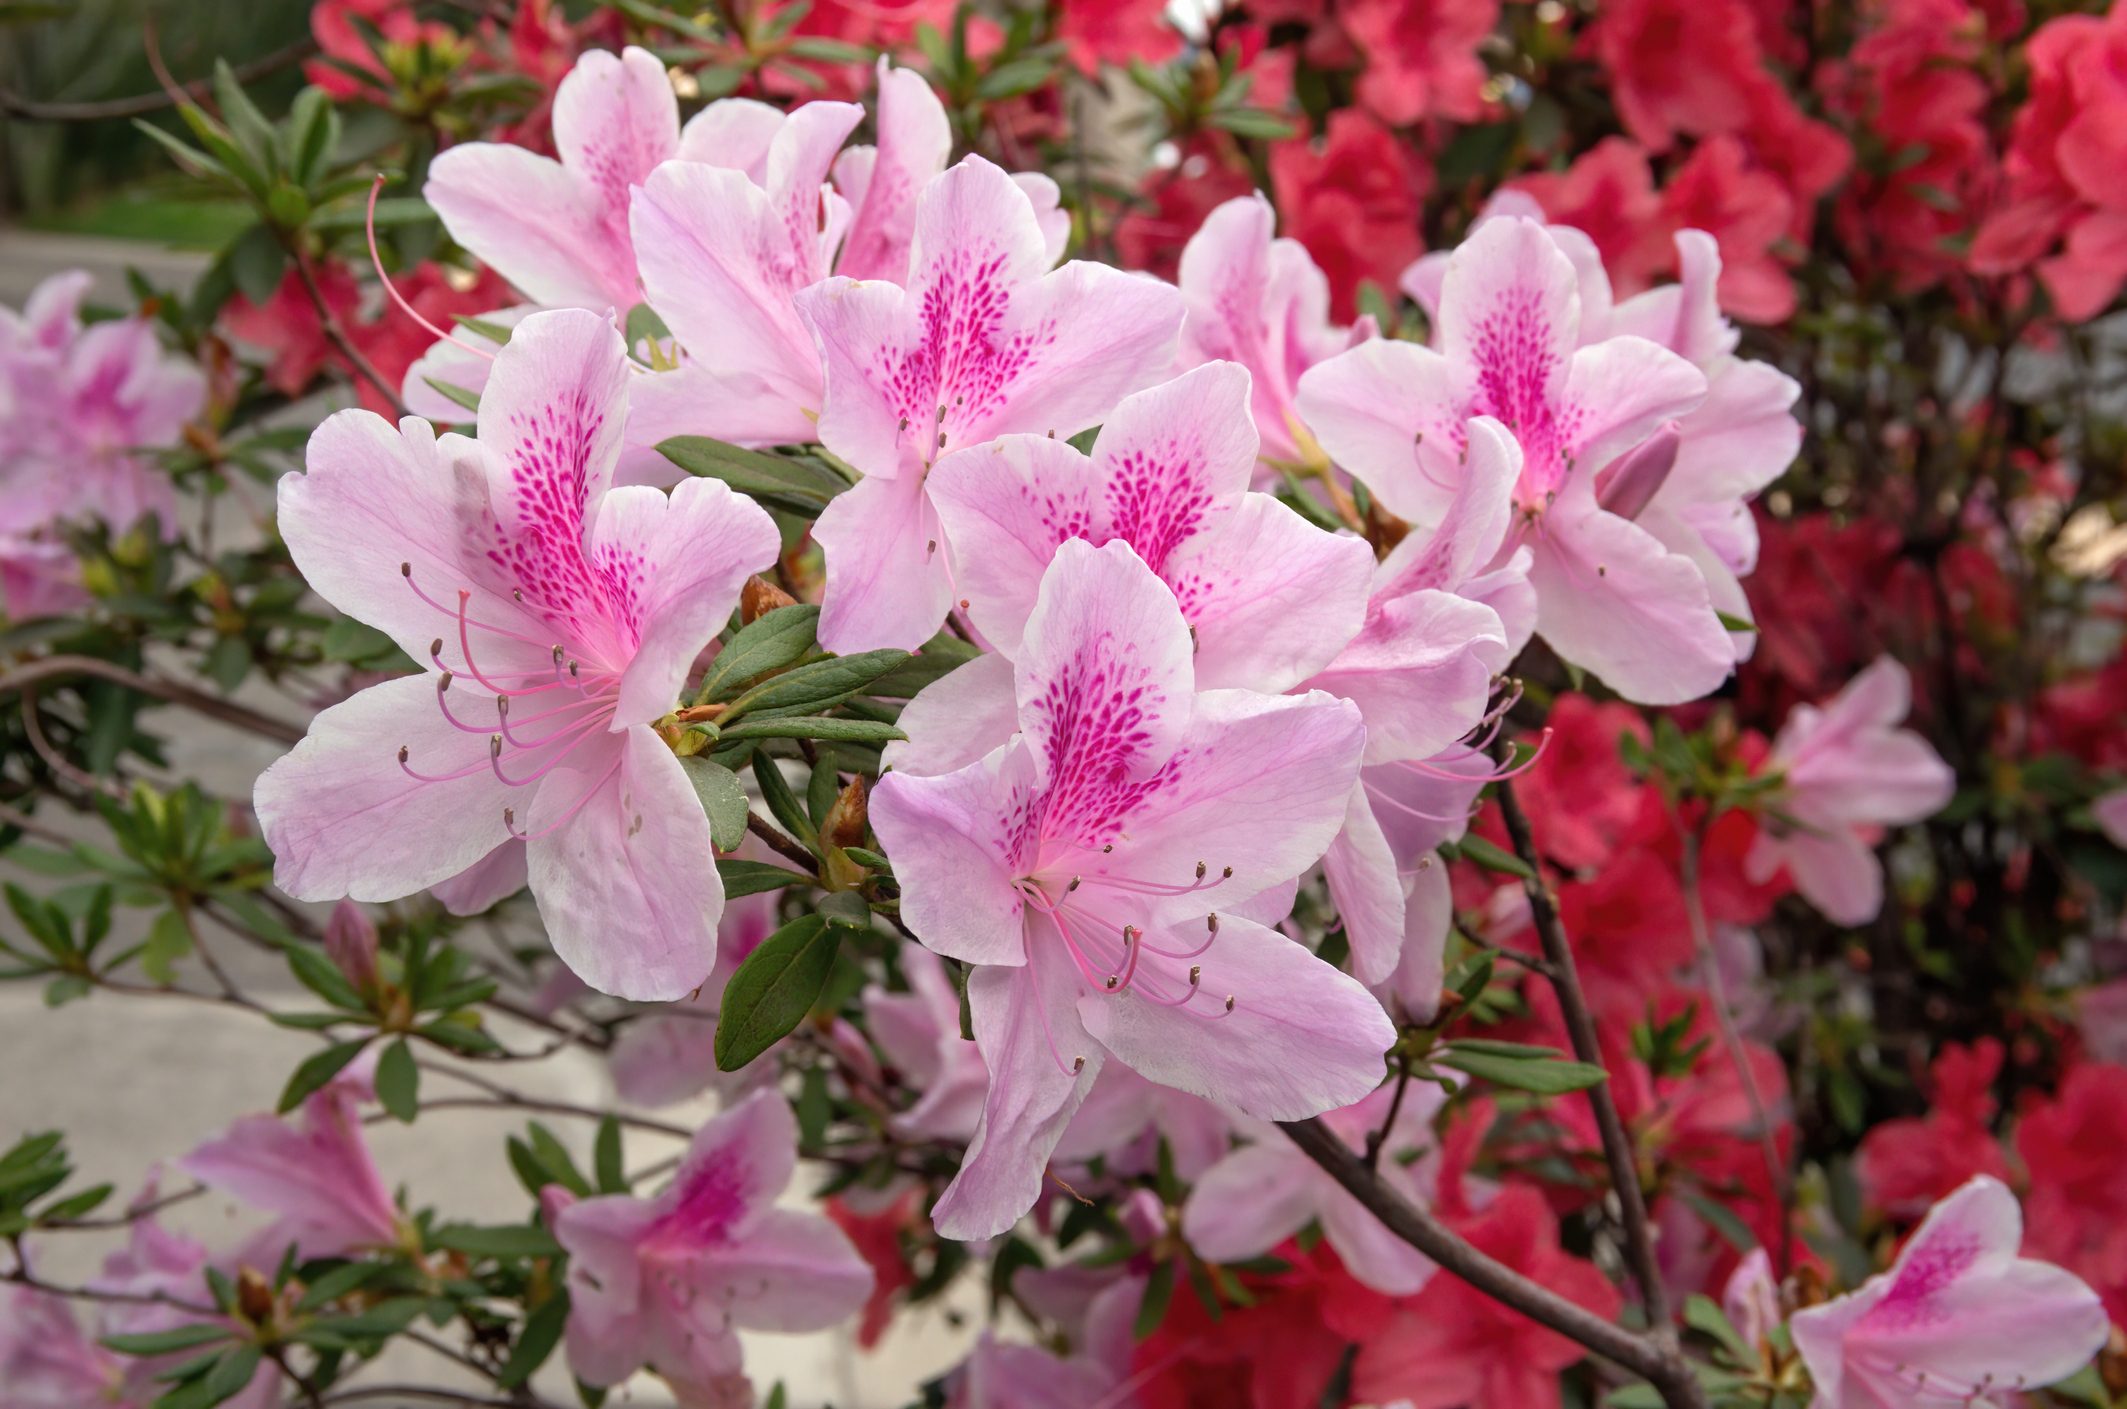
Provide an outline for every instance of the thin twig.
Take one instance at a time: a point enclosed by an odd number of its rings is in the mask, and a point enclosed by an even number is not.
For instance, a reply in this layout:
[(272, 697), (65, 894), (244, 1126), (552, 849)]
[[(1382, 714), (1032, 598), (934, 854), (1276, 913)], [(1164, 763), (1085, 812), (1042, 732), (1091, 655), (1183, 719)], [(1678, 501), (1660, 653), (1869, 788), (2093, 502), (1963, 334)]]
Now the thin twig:
[(1486, 1255), (1387, 1184), (1329, 1128), (1314, 1119), (1281, 1124), (1281, 1128), (1307, 1155), (1399, 1237), (1429, 1257), (1437, 1266), (1523, 1315), (1654, 1384), (1671, 1409), (1705, 1409), (1707, 1401), (1689, 1362), (1670, 1344), (1635, 1333), (1580, 1306)]
[(179, 682), (148, 675), (94, 657), (62, 654), (43, 657), (0, 675), (0, 694), (24, 689), (41, 681), (80, 675), (99, 677), (186, 708), (218, 721), (242, 728), (291, 746), (303, 739), (305, 730), (297, 726)]
[(137, 1293), (61, 1284), (44, 1281), (25, 1269), (19, 1267), (0, 1275), (0, 1281), (16, 1284), (45, 1294), (73, 1300), (133, 1305), (162, 1306), (205, 1316), (216, 1317), (223, 1314), (215, 1307), (186, 1301), (163, 1292)]
[[(175, 97), (168, 88), (118, 99), (70, 102), (31, 99), (0, 87), (0, 115), (31, 121), (64, 123), (101, 121), (137, 117), (171, 108), (180, 102), (202, 98), (210, 91), (212, 79), (204, 76), (178, 88)], [(269, 75), (311, 56), (319, 48), (314, 38), (306, 36), (275, 51), (233, 68), (232, 72), (238, 83), (246, 83)]]
[(769, 822), (749, 812), (747, 820), (748, 830), (785, 858), (803, 868), (808, 878), (817, 876), (818, 859), (801, 844)]
[(44, 732), (37, 708), (38, 695), (34, 685), (22, 690), (21, 710), (26, 737), (33, 750), (52, 772), (86, 791), (117, 799), (124, 799), (126, 789), (114, 780), (101, 778), (81, 768), (63, 755), (49, 740)]
[(401, 419), (411, 414), (396, 388), (387, 381), (370, 360), (351, 340), (335, 311), (330, 307), (312, 269), (308, 255), (290, 243), (288, 251), (299, 280), (320, 322), (321, 328), (328, 340), (355, 372), (377, 390)]
[[(1516, 855), (1529, 870), (1524, 886), (1576, 1059), (1601, 1067), (1603, 1059), (1592, 1016), (1578, 978), (1574, 955), (1553, 896), (1543, 876), (1530, 825), (1509, 781), (1502, 779), (1495, 785), (1501, 812)], [(1628, 1262), (1655, 1335), (1673, 1337), (1667, 1294), (1653, 1250), (1653, 1238), (1633, 1150), (1617, 1109), (1608, 1080), (1587, 1087), (1621, 1214)]]

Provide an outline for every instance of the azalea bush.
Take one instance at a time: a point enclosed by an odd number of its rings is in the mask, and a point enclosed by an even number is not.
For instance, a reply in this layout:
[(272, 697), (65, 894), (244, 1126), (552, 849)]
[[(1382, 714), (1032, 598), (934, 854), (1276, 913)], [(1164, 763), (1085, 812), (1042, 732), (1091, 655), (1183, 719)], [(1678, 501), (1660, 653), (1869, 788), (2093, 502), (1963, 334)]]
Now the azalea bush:
[[(167, 1152), (152, 1187), (119, 1189), (38, 1130), (0, 1155), (0, 1406), (803, 1404), (753, 1332), (880, 1341), (949, 1307), (962, 1358), (919, 1384), (881, 1368), (869, 1403), (980, 1409), (1538, 1409), (2126, 1404), (2127, 736), (2118, 719), (2127, 437), (2103, 316), (2121, 302), (2127, 17), (1970, 0), (1803, 6), (1779, 0), (1263, 0), (1190, 16), (1132, 4), (451, 4), (318, 0), (297, 97), (271, 104), (229, 63), (181, 76), (147, 40), (164, 91), (100, 105), (9, 101), (23, 122), (120, 121), (242, 222), (195, 283), (100, 303), (86, 274), (54, 277), (0, 325), (1, 976), (59, 1005), (215, 1004), (315, 1042), (293, 1070), (198, 1073), (247, 1085), (259, 1112)], [(463, 1219), (451, 1190), (398, 1186), (366, 1135), (387, 1120), (435, 1131), (472, 1108), (518, 1121), (491, 1156), (523, 1198)], [(215, 796), (191, 754), (207, 729), (267, 739), (280, 753), (248, 796)], [(553, 1064), (602, 1070), (606, 1102), (540, 1095)], [(49, 1273), (55, 1244), (107, 1245), (97, 1276)], [(249, 1215), (209, 1239), (187, 1215), (219, 1203)]]

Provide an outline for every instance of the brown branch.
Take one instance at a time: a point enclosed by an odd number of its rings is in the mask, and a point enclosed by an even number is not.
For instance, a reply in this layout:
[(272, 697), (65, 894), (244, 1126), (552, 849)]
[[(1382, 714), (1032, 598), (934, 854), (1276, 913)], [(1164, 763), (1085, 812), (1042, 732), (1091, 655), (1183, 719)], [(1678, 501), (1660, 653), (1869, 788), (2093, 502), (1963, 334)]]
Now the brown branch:
[(356, 373), (374, 387), (402, 419), (411, 413), (396, 388), (388, 382), (364, 353), (352, 342), (338, 316), (327, 302), (306, 254), (291, 243), (286, 246), (293, 265), (327, 339)]
[(1514, 1310), (1653, 1384), (1671, 1409), (1706, 1409), (1707, 1400), (1692, 1367), (1675, 1346), (1635, 1333), (1574, 1303), (1486, 1255), (1384, 1182), (1336, 1134), (1316, 1120), (1281, 1123), (1281, 1128), (1308, 1156), (1400, 1238), (1429, 1257), (1437, 1266)]
[(0, 695), (46, 680), (82, 674), (109, 680), (236, 727), (243, 728), (291, 746), (305, 737), (302, 728), (176, 681), (145, 675), (97, 658), (77, 655), (55, 655), (36, 660), (0, 675)]
[[(1594, 1022), (1578, 979), (1574, 956), (1552, 893), (1544, 880), (1530, 825), (1509, 781), (1503, 778), (1495, 785), (1501, 813), (1515, 852), (1530, 872), (1523, 884), (1576, 1059), (1599, 1067), (1604, 1064)], [(1607, 1080), (1587, 1088), (1621, 1214), (1628, 1262), (1654, 1334), (1674, 1344), (1667, 1294), (1653, 1250), (1653, 1238), (1634, 1153)]]
[(219, 1317), (222, 1313), (214, 1307), (187, 1301), (162, 1292), (136, 1293), (51, 1283), (37, 1277), (25, 1269), (18, 1267), (10, 1272), (0, 1273), (0, 1282), (12, 1283), (49, 1295), (75, 1300), (132, 1305), (161, 1306), (209, 1317)]
[(114, 780), (101, 778), (80, 767), (67, 758), (50, 742), (43, 729), (37, 708), (38, 696), (33, 685), (22, 690), (21, 711), (25, 734), (32, 749), (53, 773), (85, 791), (120, 800), (126, 796), (125, 788)]
[[(168, 89), (111, 100), (66, 102), (31, 99), (0, 87), (0, 116), (40, 122), (87, 122), (132, 118), (168, 109), (182, 102), (206, 98), (211, 89), (212, 79), (204, 76), (178, 88), (174, 94)], [(318, 48), (315, 39), (308, 36), (231, 70), (240, 84), (269, 75), (311, 56)]]
[(769, 822), (749, 812), (747, 819), (748, 830), (785, 858), (802, 867), (808, 878), (817, 878), (819, 861), (804, 846)]

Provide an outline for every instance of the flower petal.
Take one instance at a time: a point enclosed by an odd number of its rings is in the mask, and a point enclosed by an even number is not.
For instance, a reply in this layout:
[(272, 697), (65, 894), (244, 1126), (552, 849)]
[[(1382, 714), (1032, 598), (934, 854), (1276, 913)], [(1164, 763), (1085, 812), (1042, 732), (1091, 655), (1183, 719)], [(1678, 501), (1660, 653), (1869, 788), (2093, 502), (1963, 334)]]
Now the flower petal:
[(531, 302), (552, 308), (578, 307), (599, 311), (631, 307), (638, 301), (634, 261), (624, 226), (614, 231), (604, 223), (601, 193), (554, 160), (505, 144), (470, 142), (453, 147), (435, 157), (422, 193), (455, 241), (501, 274)]
[(1332, 663), (1341, 647), (1358, 633), (1366, 615), (1367, 588), (1374, 571), (1373, 555), (1363, 539), (1322, 530), (1270, 495), (1249, 492), (1233, 510), (1218, 517), (1206, 532), (1185, 542), (1167, 561), (1161, 575), (1173, 586), (1196, 633), (1195, 671), (1199, 688), (1243, 687), (1270, 692), (1288, 690)]
[[(345, 896), (368, 902), (397, 899), (447, 880), (474, 865), (509, 839), (501, 815), (513, 792), (487, 767), (488, 737), (455, 728), (439, 707), (435, 675), (390, 679), (316, 715), (305, 739), (261, 774), (253, 793), (262, 833), (275, 856), (277, 886), (299, 900), (328, 900)], [(426, 782), (409, 775), (396, 758), (403, 746), (414, 771), (445, 781)]]
[(1425, 347), (1395, 339), (1373, 339), (1310, 368), (1299, 380), (1296, 400), (1301, 417), (1337, 466), (1364, 482), (1388, 509), (1420, 526), (1439, 522), (1456, 494), (1458, 453), (1464, 438), (1464, 420), (1477, 388), (1471, 369)]
[(1036, 765), (1025, 744), (1015, 742), (958, 771), (925, 777), (895, 771), (881, 778), (870, 796), (870, 821), (893, 859), (902, 890), (902, 915), (912, 932), (936, 953), (970, 963), (1014, 966), (1025, 963), (1023, 903), (1012, 883), (1021, 859), (1011, 851), (1013, 837), (1031, 803)]
[(940, 774), (966, 767), (1012, 739), (1019, 729), (1012, 663), (1002, 654), (987, 651), (928, 685), (904, 707), (897, 724), (908, 737), (888, 744), (881, 757), (885, 767), (903, 775), (921, 776)]
[(724, 892), (714, 865), (708, 819), (677, 759), (656, 733), (640, 725), (582, 744), (541, 780), (523, 829), (532, 835), (528, 848), (530, 885), (555, 952), (585, 983), (602, 992), (643, 1002), (682, 998), (706, 980), (714, 963)]
[(913, 69), (891, 67), (883, 56), (878, 63), (877, 148), (865, 171), (861, 193), (844, 180), (844, 165), (854, 153), (846, 150), (835, 168), (836, 183), (856, 208), (835, 271), (855, 279), (883, 279), (900, 284), (907, 276), (917, 197), (927, 183), (944, 170), (953, 144), (945, 110), (925, 78)]
[(826, 581), (818, 635), (822, 646), (839, 653), (878, 648), (917, 649), (937, 631), (952, 606), (952, 582), (942, 539), (943, 531), (920, 476), (868, 477), (835, 497), (814, 525), (813, 536), (826, 554)]
[(1209, 1262), (1234, 1263), (1261, 1256), (1300, 1231), (1321, 1213), (1324, 1177), (1308, 1157), (1279, 1134), (1270, 1133), (1264, 1141), (1233, 1151), (1201, 1175), (1182, 1210), (1182, 1234), (1199, 1257)]
[(1034, 435), (1009, 435), (944, 456), (929, 474), (928, 487), (952, 556), (955, 588), (980, 636), (1005, 657), (1016, 657), (1043, 578), (1059, 544), (1074, 536), (1104, 542), (1109, 536), (1103, 481), (1096, 463), (1065, 441)]
[(1322, 860), (1325, 878), (1349, 944), (1352, 971), (1364, 983), (1377, 986), (1395, 972), (1405, 937), (1406, 888), (1362, 782), (1353, 788), (1344, 824)]
[(1440, 752), (1477, 726), (1486, 713), (1494, 679), (1510, 661), (1504, 630), (1492, 608), (1447, 592), (1425, 590), (1377, 603), (1363, 632), (1308, 684), (1355, 702), (1367, 722), (1367, 763), (1426, 758)]
[(732, 1324), (750, 1329), (794, 1333), (826, 1330), (854, 1315), (864, 1305), (873, 1285), (873, 1272), (841, 1230), (819, 1214), (772, 1208), (758, 1217), (735, 1244), (707, 1249), (685, 1271), (681, 1280), (695, 1299), (724, 1306)]
[(431, 893), (452, 915), (478, 916), (528, 885), (528, 866), (524, 842), (510, 840), (497, 847), (465, 871), (429, 888)]
[[(1355, 980), (1328, 965), (1285, 935), (1249, 921), (1227, 917), (1201, 963), (1201, 995), (1179, 1007), (1162, 1006), (1127, 990), (1118, 994), (1088, 993), (1076, 1006), (1087, 1031), (1116, 1058), (1155, 1081), (1267, 1120), (1297, 1120), (1354, 1103), (1378, 1085), (1385, 1071), (1384, 1053), (1395, 1042), (1395, 1028), (1376, 1000)], [(1186, 982), (1173, 973), (1169, 988), (1185, 989)], [(1168, 962), (1146, 957), (1140, 967)]]

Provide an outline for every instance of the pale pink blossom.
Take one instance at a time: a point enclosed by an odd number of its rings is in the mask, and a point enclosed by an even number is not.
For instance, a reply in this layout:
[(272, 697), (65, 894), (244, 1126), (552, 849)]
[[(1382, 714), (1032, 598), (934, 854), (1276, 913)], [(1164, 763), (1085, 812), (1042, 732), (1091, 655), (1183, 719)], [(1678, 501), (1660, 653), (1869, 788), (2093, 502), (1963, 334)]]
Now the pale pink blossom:
[[(1214, 1262), (1239, 1262), (1265, 1255), (1311, 1223), (1319, 1223), (1326, 1239), (1355, 1279), (1392, 1297), (1414, 1295), (1437, 1270), (1431, 1261), (1395, 1234), (1275, 1127), (1252, 1129), (1250, 1139), (1198, 1178), (1182, 1212), (1182, 1233), (1199, 1256)], [(1386, 1085), (1358, 1102), (1320, 1118), (1356, 1153), (1365, 1153), (1370, 1137), (1380, 1134), (1378, 1171), (1399, 1195), (1423, 1208), (1431, 1204), (1439, 1163), (1432, 1122), (1446, 1098), (1438, 1086), (1414, 1081), (1401, 1093)]]
[(894, 992), (875, 984), (865, 989), (861, 999), (871, 1036), (904, 1085), (919, 1093), (915, 1104), (891, 1117), (892, 1128), (904, 1137), (962, 1142), (971, 1138), (978, 1126), (988, 1086), (988, 1072), (978, 1045), (961, 1037), (959, 992), (941, 960), (927, 950), (913, 945), (902, 950), (899, 960), (909, 988)]
[(1273, 237), (1277, 213), (1260, 192), (1226, 201), (1211, 212), (1181, 253), (1178, 281), (1187, 310), (1180, 343), (1184, 368), (1218, 360), (1240, 363), (1252, 376), (1252, 412), (1261, 439), (1261, 456), (1268, 467), (1304, 471), (1326, 461), (1298, 414), (1293, 399), (1299, 378), (1313, 365), (1379, 334), (1372, 316), (1363, 316), (1348, 328), (1331, 323), (1329, 282), (1300, 241)]
[(1722, 1303), (1724, 1313), (1747, 1345), (1757, 1347), (1768, 1343), (1772, 1332), (1782, 1324), (1779, 1290), (1769, 1257), (1764, 1248), (1756, 1248), (1742, 1260), (1731, 1274), (1724, 1288)]
[(798, 1129), (781, 1096), (762, 1090), (709, 1121), (694, 1138), (670, 1186), (651, 1199), (615, 1194), (566, 1204), (551, 1217), (555, 1237), (569, 1253), (571, 1308), (566, 1334), (571, 1369), (584, 1383), (607, 1387), (648, 1366), (678, 1386), (703, 1391), (741, 1369), (738, 1329), (803, 1332), (826, 1330), (857, 1313), (869, 1293), (873, 1274), (841, 1231), (823, 1216), (774, 1206), (795, 1171)]
[(720, 1072), (714, 1054), (719, 1012), (725, 990), (740, 965), (777, 926), (777, 893), (767, 892), (733, 899), (726, 906), (719, 924), (716, 963), (697, 993), (676, 1004), (637, 1017), (618, 1030), (606, 1059), (616, 1093), (627, 1103), (649, 1107), (671, 1106), (712, 1089), (728, 1094), (773, 1078), (774, 1062), (754, 1062), (737, 1074)]
[(1902, 664), (1885, 656), (1860, 673), (1824, 706), (1796, 705), (1782, 726), (1763, 769), (1781, 781), (1765, 802), (1769, 812), (1745, 863), (1752, 882), (1764, 882), (1784, 867), (1803, 896), (1835, 923), (1860, 926), (1877, 916), (1883, 901), (1883, 871), (1873, 849), (1884, 828), (1921, 821), (1947, 805), (1956, 788), (1955, 775), (1920, 734), (1899, 727), (1910, 710), (1910, 679)]
[(23, 533), (0, 531), (0, 616), (15, 622), (74, 613), (93, 600), (83, 583), (79, 560), (64, 543)]
[[(0, 537), (41, 539), (59, 519), (94, 518), (123, 531), (148, 514), (158, 518), (165, 539), (177, 535), (176, 500), (170, 479), (154, 461), (153, 451), (175, 446), (206, 398), (206, 377), (192, 361), (164, 352), (153, 320), (137, 315), (85, 325), (80, 310), (91, 280), (75, 270), (49, 278), (33, 292), (22, 314), (0, 308)], [(9, 612), (24, 616), (71, 595), (71, 577), (45, 555), (16, 553), (10, 569)]]
[[(1124, 542), (1060, 546), (1027, 622), (1013, 675), (1013, 717), (987, 707), (972, 716), (1013, 734), (968, 740), (968, 720), (932, 711), (930, 721), (953, 731), (953, 747), (929, 747), (923, 715), (902, 720), (912, 739), (872, 796), (871, 820), (896, 863), (906, 924), (934, 952), (977, 966), (967, 985), (975, 1032), (992, 1077), (980, 1127), (933, 1219), (946, 1236), (974, 1239), (1003, 1231), (1036, 1202), (1047, 1158), (1110, 1055), (1149, 1078), (1264, 1119), (1296, 1119), (1356, 1101), (1379, 1082), (1394, 1028), (1365, 990), (1250, 913), (1290, 908), (1290, 883), (1317, 861), (1341, 823), (1365, 738), (1356, 708), (1318, 692), (1295, 697), (1196, 688), (1188, 626), (1170, 591)], [(918, 775), (923, 762), (952, 764), (982, 742), (989, 750), (952, 771)], [(940, 682), (945, 696), (966, 695), (969, 666)]]
[(111, 1406), (115, 1409), (142, 1409), (155, 1395), (135, 1396), (126, 1391), (124, 1364), (120, 1357), (96, 1343), (85, 1331), (66, 1298), (23, 1286), (0, 1287), (0, 1403), (11, 1409), (89, 1409), (93, 1406)]
[(1016, 658), (1045, 571), (1064, 541), (1126, 542), (1174, 594), (1195, 641), (1194, 670), (1198, 688), (1236, 686), (1278, 693), (1322, 669), (1361, 628), (1374, 557), (1362, 539), (1325, 532), (1270, 495), (1249, 491), (1259, 444), (1250, 420), (1251, 374), (1233, 362), (1209, 362), (1160, 385), (1123, 398), (1105, 420), (1089, 456), (1062, 440), (1036, 434), (1007, 435), (948, 455), (930, 472), (929, 490), (951, 553), (961, 608), (992, 649)]
[(1815, 1384), (1814, 1409), (1914, 1409), (2008, 1403), (2020, 1391), (2059, 1382), (2088, 1363), (2107, 1342), (2109, 1321), (2097, 1293), (2064, 1269), (2019, 1257), (2023, 1222), (2015, 1197), (1999, 1180), (1980, 1175), (1935, 1206), (1905, 1245), (1892, 1267), (1849, 1294), (1795, 1314), (1790, 1332)]
[(556, 952), (591, 986), (626, 997), (656, 1001), (686, 995), (710, 974), (723, 899), (705, 814), (677, 758), (651, 725), (676, 707), (694, 661), (727, 622), (746, 576), (773, 561), (780, 541), (767, 514), (714, 479), (687, 479), (669, 495), (645, 486), (610, 488), (627, 413), (629, 377), (619, 335), (602, 316), (565, 309), (526, 318), (500, 356), (481, 408), (477, 441), (352, 410), (327, 419), (310, 441), (308, 471), (282, 480), (279, 521), (294, 561), (320, 596), (386, 633), (429, 670), (372, 687), (317, 716), (305, 741), (261, 776), (254, 798), (281, 888), (301, 899), (391, 900), (442, 883), (521, 841), (530, 885)]
[(308, 1097), (292, 1118), (258, 1115), (241, 1117), (223, 1133), (198, 1146), (178, 1164), (187, 1174), (255, 1209), (275, 1215), (273, 1227), (259, 1239), (263, 1256), (273, 1259), (292, 1244), (305, 1259), (342, 1256), (403, 1245), (411, 1234), (409, 1224), (395, 1203), (363, 1139), (360, 1108), (374, 1097), (372, 1079), (375, 1057), (366, 1055)]
[(1086, 1310), (1068, 1353), (1059, 1354), (1053, 1349), (999, 1340), (986, 1331), (966, 1361), (949, 1377), (945, 1409), (1129, 1409), (1138, 1402), (1128, 1383), (1135, 1338), (1131, 1327), (1144, 1291), (1141, 1279), (1126, 1278), (1097, 1293)]
[(918, 201), (907, 286), (835, 277), (800, 293), (797, 306), (820, 345), (827, 392), (818, 427), (821, 442), (865, 477), (829, 505), (814, 528), (827, 560), (820, 642), (831, 650), (920, 646), (942, 624), (955, 595), (929, 483), (930, 466), (953, 451), (1017, 431), (1066, 438), (1102, 421), (1123, 397), (1151, 383), (1171, 365), (1182, 307), (1175, 289), (1154, 279), (1078, 260), (1048, 271), (1053, 258), (1035, 203), (1006, 172), (970, 156), (930, 183)]
[(1533, 549), (1530, 581), (1537, 591), (1537, 630), (1558, 654), (1640, 703), (1681, 703), (1716, 688), (1732, 669), (1734, 653), (1696, 563), (1599, 501), (1600, 476), (1618, 459), (1704, 400), (1707, 378), (1688, 360), (1639, 336), (1620, 335), (1585, 344), (1579, 272), (1542, 224), (1522, 216), (1485, 221), (1452, 255), (1442, 278), (1434, 347), (1377, 339), (1312, 368), (1302, 379), (1298, 400), (1302, 416), (1339, 466), (1363, 480), (1386, 507), (1423, 528), (1439, 523), (1463, 476), (1469, 418), (1492, 415), (1516, 437), (1524, 457), (1514, 497), (1516, 530), (1509, 542)]

